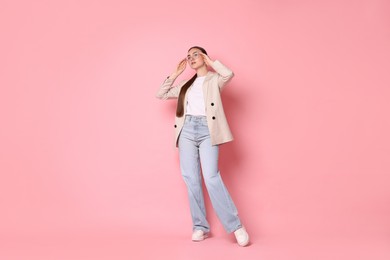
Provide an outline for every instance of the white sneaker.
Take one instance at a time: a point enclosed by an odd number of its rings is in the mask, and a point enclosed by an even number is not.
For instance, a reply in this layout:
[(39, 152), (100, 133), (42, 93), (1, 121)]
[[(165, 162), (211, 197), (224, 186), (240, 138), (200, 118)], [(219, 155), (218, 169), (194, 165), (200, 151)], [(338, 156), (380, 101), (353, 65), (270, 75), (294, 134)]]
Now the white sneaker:
[(242, 227), (238, 229), (234, 232), (234, 236), (235, 235), (238, 245), (243, 246), (247, 246), (249, 243), (249, 236), (244, 227)]
[(205, 231), (199, 230), (194, 230), (193, 234), (192, 235), (192, 241), (201, 241), (208, 237), (208, 233), (203, 232)]

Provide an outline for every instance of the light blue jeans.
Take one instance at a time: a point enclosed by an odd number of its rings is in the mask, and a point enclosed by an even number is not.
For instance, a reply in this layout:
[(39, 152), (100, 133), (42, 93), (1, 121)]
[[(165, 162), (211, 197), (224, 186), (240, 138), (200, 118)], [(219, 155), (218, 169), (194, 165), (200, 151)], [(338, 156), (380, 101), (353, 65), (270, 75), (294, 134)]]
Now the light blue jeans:
[(189, 202), (193, 225), (193, 230), (199, 229), (209, 233), (210, 227), (206, 217), (206, 212), (202, 187), (202, 179), (201, 170), (202, 170), (204, 181), (213, 207), (226, 232), (230, 233), (241, 227), (241, 224), (236, 207), (233, 202), (224, 184), (218, 168), (219, 145), (211, 145), (211, 141), (206, 116), (196, 116), (186, 115), (185, 122), (179, 137), (179, 141), (178, 145), (179, 149), (180, 165), (182, 175), (188, 191)]

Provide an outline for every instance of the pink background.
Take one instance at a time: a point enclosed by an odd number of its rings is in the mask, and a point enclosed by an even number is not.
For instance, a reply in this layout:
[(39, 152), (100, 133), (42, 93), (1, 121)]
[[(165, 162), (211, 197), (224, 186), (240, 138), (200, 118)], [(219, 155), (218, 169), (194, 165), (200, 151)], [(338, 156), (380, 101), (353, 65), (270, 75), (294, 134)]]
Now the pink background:
[[(390, 136), (390, 76), (390, 2), (386, 0), (337, 0), (325, 1), (293, 0), (190, 1), (186, 0), (162, 1), (89, 0), (37, 1), (2, 0), (0, 8), (0, 210), (0, 259), (157, 259), (162, 256), (168, 259), (196, 259), (207, 257), (228, 259), (390, 259)], [(222, 95), (235, 141), (221, 147), (221, 172), (252, 239), (252, 245), (244, 249), (235, 245), (233, 235), (226, 235), (207, 199), (207, 207), (214, 237), (200, 243), (190, 242), (191, 222), (188, 208), (186, 190), (179, 171), (177, 150), (173, 145), (173, 119), (176, 101), (162, 102), (154, 97), (160, 84), (193, 45), (204, 46), (212, 59), (219, 59), (235, 72), (235, 76)], [(181, 79), (194, 73), (187, 69)]]

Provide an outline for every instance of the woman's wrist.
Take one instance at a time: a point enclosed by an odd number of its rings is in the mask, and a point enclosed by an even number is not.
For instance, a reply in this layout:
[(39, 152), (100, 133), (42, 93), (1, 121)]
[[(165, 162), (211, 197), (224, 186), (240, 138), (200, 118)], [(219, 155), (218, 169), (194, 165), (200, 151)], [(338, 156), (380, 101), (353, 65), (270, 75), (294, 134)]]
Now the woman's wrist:
[(173, 73), (166, 78), (168, 79), (175, 79), (179, 76), (175, 73)]

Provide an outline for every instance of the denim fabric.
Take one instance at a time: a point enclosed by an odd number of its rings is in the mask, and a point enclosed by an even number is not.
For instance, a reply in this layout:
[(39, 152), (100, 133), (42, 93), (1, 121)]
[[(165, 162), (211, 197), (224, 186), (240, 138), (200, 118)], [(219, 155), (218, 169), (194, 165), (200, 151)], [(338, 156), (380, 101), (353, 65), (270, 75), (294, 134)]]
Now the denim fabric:
[(230, 233), (241, 227), (241, 224), (236, 207), (233, 202), (229, 193), (224, 184), (219, 171), (218, 167), (219, 145), (212, 146), (206, 117), (204, 116), (196, 116), (186, 115), (184, 125), (179, 137), (179, 142), (178, 146), (179, 150), (181, 172), (188, 191), (189, 202), (193, 225), (193, 230), (199, 229), (209, 233), (210, 227), (206, 217), (206, 212), (202, 187), (202, 174), (213, 207), (226, 232)]

